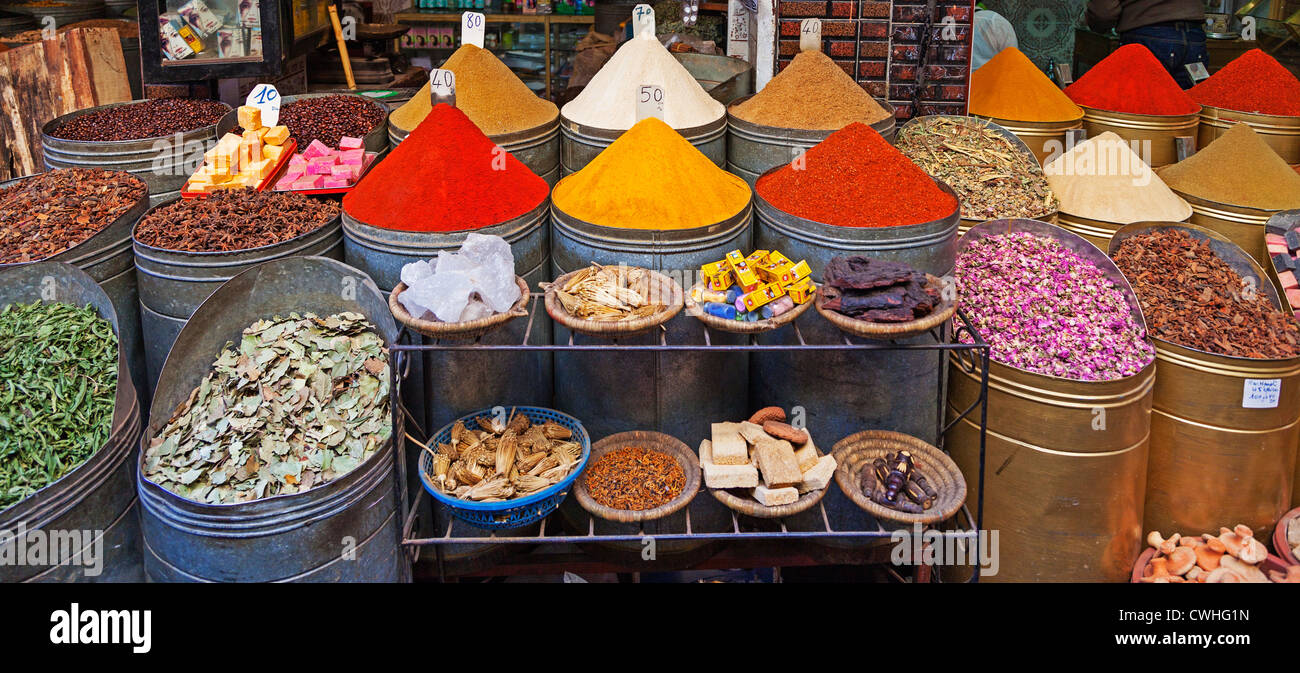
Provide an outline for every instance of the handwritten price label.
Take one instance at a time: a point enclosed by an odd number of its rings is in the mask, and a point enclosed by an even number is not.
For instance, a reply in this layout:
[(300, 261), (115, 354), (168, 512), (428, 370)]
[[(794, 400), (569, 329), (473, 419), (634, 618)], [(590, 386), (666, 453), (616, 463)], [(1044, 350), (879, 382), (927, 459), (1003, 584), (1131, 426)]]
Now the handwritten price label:
[(431, 102), (434, 105), (445, 103), (455, 107), (456, 86), (455, 75), (451, 70), (443, 69), (433, 69), (429, 75)]
[(461, 30), (462, 28), (462, 44), (471, 44), (480, 48), (484, 46), (485, 32), (485, 18), (484, 14), (476, 12), (466, 12), (462, 14)]
[(820, 51), (822, 44), (822, 25), (820, 19), (812, 18), (802, 20), (800, 27), (800, 51)]
[(633, 10), (633, 36), (635, 37), (647, 34), (652, 37), (655, 35), (655, 16), (653, 8), (647, 4), (637, 4)]
[(1245, 379), (1244, 384), (1242, 404), (1242, 408), (1276, 408), (1279, 404), (1281, 389), (1281, 379)]
[(246, 98), (245, 104), (259, 109), (263, 125), (269, 127), (277, 125), (282, 99), (275, 86), (263, 83), (256, 85)]
[(637, 91), (637, 98), (636, 119), (640, 121), (649, 117), (653, 117), (664, 120), (664, 92), (662, 87), (657, 85), (641, 85)]

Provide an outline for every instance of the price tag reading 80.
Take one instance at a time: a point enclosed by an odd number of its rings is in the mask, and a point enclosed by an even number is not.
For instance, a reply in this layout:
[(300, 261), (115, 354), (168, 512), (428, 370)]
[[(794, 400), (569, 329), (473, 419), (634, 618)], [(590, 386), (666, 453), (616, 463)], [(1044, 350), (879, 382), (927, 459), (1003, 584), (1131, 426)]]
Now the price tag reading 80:
[(462, 21), (461, 25), (462, 31), (462, 44), (470, 44), (482, 48), (484, 44), (485, 34), (485, 18), (484, 14), (476, 12), (466, 12), (462, 14)]
[(445, 69), (435, 69), (430, 72), (429, 78), (431, 101), (433, 105), (444, 103), (455, 107), (456, 88), (455, 75), (453, 71)]
[(638, 87), (637, 92), (637, 100), (636, 117), (637, 121), (652, 117), (664, 120), (664, 92), (662, 86), (645, 84)]
[(268, 127), (275, 126), (278, 121), (282, 100), (275, 86), (263, 83), (256, 85), (246, 98), (245, 105), (259, 108), (262, 124)]

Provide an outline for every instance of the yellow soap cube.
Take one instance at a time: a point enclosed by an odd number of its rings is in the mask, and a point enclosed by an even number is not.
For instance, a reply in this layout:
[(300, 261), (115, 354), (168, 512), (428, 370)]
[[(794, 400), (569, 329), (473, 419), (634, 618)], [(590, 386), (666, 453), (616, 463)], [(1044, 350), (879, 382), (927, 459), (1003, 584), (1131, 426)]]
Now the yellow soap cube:
[(263, 127), (260, 108), (245, 105), (238, 108), (237, 113), (239, 125), (246, 131)]
[(275, 165), (274, 161), (265, 158), (248, 166), (247, 170), (247, 174), (254, 176), (259, 180), (266, 178), (271, 172)]
[(273, 162), (277, 162), (282, 158), (285, 149), (284, 146), (268, 144), (262, 147), (262, 154), (265, 159), (269, 159)]
[(289, 131), (286, 126), (280, 125), (269, 128), (263, 137), (263, 141), (268, 144), (278, 146), (283, 144), (289, 137)]

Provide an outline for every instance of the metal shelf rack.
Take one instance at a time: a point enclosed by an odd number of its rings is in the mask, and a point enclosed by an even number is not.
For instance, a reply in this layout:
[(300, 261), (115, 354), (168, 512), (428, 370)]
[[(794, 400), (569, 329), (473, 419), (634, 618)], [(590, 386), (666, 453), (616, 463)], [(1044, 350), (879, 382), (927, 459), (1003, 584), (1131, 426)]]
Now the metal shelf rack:
[[(870, 539), (886, 544), (899, 526), (886, 527), (863, 510), (851, 526), (833, 525), (823, 500), (812, 512), (818, 526), (794, 525), (785, 519), (757, 520), (732, 512), (729, 531), (700, 531), (693, 527), (688, 507), (684, 532), (645, 532), (644, 526), (635, 533), (613, 534), (598, 532), (596, 518), (588, 514), (585, 533), (564, 532), (558, 511), (543, 519), (536, 534), (516, 536), (464, 536), (455, 533), (450, 515), (444, 528), (421, 535), (418, 515), (426, 499), (434, 507), (441, 507), (421, 487), (412, 498), (408, 492), (407, 411), (400, 404), (394, 416), (394, 436), (402, 495), (402, 542), (414, 565), (426, 549), (432, 549), (439, 579), (446, 579), (442, 547), (446, 545), (487, 544), (571, 545), (643, 541), (648, 535), (658, 541), (700, 540), (729, 542), (740, 547), (769, 545), (755, 553), (726, 556), (723, 566), (701, 564), (695, 567), (763, 567), (782, 564), (770, 544), (789, 540)], [(798, 344), (760, 345), (751, 334), (747, 344), (714, 344), (707, 327), (703, 343), (671, 344), (661, 330), (659, 344), (622, 344), (582, 345), (572, 343), (528, 344), (535, 320), (547, 320), (542, 293), (532, 293), (524, 339), (520, 344), (492, 344), (430, 341), (404, 328), (392, 349), (393, 358), (391, 395), (399, 395), (412, 356), (433, 351), (619, 352), (744, 351), (748, 352), (795, 351), (814, 353), (824, 351), (921, 350), (971, 354), (981, 373), (980, 396), (971, 406), (945, 423), (941, 384), (936, 406), (938, 447), (944, 448), (944, 435), (959, 422), (977, 413), (979, 418), (979, 478), (974, 490), (974, 513), (969, 496), (955, 520), (965, 520), (966, 528), (936, 530), (945, 540), (956, 539), (974, 545), (975, 558), (979, 558), (979, 533), (982, 529), (988, 385), (989, 348), (964, 312), (959, 310), (952, 339), (944, 339), (942, 329), (932, 329), (926, 342), (902, 344), (891, 341), (858, 343), (846, 336), (839, 342), (812, 343), (805, 338), (797, 322), (788, 326), (796, 335)], [(468, 575), (502, 575), (535, 573), (538, 563), (518, 567), (506, 566), (478, 569)], [(613, 564), (593, 563), (580, 554), (557, 557), (570, 564), (579, 558), (586, 570), (599, 569), (614, 573), (625, 569)], [(818, 565), (815, 553), (797, 564)], [(879, 554), (864, 554), (862, 561), (880, 562)], [(928, 570), (918, 570), (917, 578), (930, 576)], [(702, 490), (696, 497), (713, 497)], [(941, 383), (945, 370), (940, 366)], [(969, 581), (978, 581), (978, 572)]]

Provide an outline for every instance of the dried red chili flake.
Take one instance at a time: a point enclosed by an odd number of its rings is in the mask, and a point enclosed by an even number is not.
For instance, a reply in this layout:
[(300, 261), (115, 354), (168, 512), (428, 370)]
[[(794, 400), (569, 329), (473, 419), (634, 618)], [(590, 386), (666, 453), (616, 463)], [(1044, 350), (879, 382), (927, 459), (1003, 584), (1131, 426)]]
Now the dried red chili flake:
[(250, 189), (218, 191), (207, 197), (179, 201), (157, 208), (142, 219), (136, 228), (135, 239), (142, 244), (162, 249), (189, 252), (225, 252), (251, 249), (283, 242), (314, 231), (339, 216), (339, 207), (336, 202), (316, 200), (299, 194), (283, 192), (261, 192)]
[(605, 453), (588, 468), (584, 477), (587, 489), (593, 499), (600, 504), (613, 509), (637, 511), (650, 509), (664, 505), (680, 495), (685, 486), (686, 478), (683, 469), (673, 456), (664, 452), (640, 447), (623, 447)]
[(1252, 49), (1229, 63), (1209, 78), (1189, 90), (1189, 95), (1200, 104), (1231, 110), (1282, 116), (1300, 116), (1300, 80), (1275, 59), (1260, 49)]
[(50, 171), (24, 179), (0, 191), (0, 264), (35, 262), (58, 254), (83, 242), (117, 220), (146, 196), (147, 186), (129, 173), (94, 169), (73, 168)]

